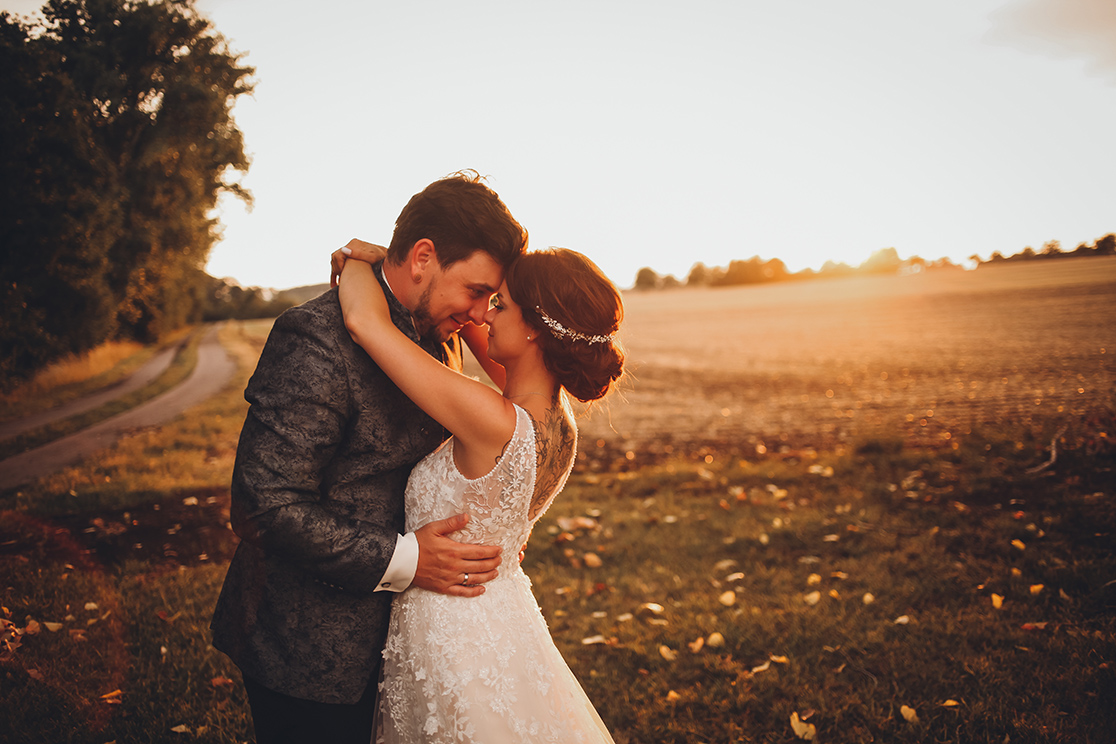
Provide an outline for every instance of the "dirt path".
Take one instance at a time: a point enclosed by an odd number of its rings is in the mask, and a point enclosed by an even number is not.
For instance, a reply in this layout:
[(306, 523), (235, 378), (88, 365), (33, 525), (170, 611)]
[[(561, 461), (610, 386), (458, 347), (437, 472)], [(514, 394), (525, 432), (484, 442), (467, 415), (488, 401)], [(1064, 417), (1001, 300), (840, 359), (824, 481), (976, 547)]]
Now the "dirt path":
[(130, 376), (122, 381), (96, 393), (69, 402), (58, 407), (28, 417), (0, 423), (0, 440), (6, 439), (36, 428), (89, 411), (143, 387), (160, 376), (169, 366), (183, 344), (179, 344), (161, 351)]
[(110, 446), (128, 431), (165, 424), (186, 409), (205, 400), (220, 391), (235, 371), (235, 363), (218, 341), (219, 325), (208, 331), (199, 346), (196, 367), (184, 383), (132, 409), (71, 435), (0, 462), (0, 490), (19, 486), (69, 465), (96, 451)]

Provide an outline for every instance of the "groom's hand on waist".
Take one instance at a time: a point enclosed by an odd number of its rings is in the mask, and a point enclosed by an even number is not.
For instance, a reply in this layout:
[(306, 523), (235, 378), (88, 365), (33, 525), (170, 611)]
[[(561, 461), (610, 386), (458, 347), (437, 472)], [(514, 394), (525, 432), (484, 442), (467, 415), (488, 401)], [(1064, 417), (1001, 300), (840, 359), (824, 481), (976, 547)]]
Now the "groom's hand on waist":
[(501, 560), (499, 547), (467, 544), (452, 539), (448, 535), (461, 529), (468, 523), (468, 515), (459, 515), (426, 525), (415, 532), (419, 547), (418, 565), (411, 585), (443, 594), (466, 597), (477, 597), (485, 592), (483, 585), (496, 577)]

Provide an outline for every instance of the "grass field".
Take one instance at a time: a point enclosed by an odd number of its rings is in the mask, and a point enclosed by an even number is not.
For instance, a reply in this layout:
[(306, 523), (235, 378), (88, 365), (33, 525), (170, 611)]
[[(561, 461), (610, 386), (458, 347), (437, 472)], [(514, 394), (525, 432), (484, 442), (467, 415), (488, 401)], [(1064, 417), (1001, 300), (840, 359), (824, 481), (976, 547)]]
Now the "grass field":
[[(1112, 554), (1116, 323), (1116, 261), (1096, 259), (1040, 266), (735, 289), (628, 294), (625, 339), (633, 372), (623, 397), (592, 411), (583, 421), (578, 465), (566, 491), (535, 531), (524, 563), (558, 644), (620, 742), (794, 742), (793, 713), (824, 742), (1109, 742), (1116, 727), (1116, 557)], [(245, 742), (252, 735), (236, 670), (208, 646), (208, 620), (234, 540), (227, 527), (228, 477), (245, 405), (239, 396), (267, 330), (267, 323), (227, 327), (224, 340), (241, 361), (241, 375), (228, 391), (160, 430), (140, 432), (95, 459), (0, 498), (0, 615), (11, 623), (0, 669), (0, 730), (14, 742)]]

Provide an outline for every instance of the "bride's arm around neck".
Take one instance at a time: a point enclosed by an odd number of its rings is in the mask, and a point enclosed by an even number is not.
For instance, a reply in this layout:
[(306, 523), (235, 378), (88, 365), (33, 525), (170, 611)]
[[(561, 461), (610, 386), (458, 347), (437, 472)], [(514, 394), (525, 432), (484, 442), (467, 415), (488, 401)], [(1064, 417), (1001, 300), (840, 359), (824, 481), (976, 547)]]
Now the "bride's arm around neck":
[(497, 391), (438, 362), (409, 339), (391, 321), (387, 303), (371, 266), (362, 262), (350, 261), (345, 265), (340, 286), (340, 297), (346, 328), (352, 337), (408, 397), (455, 436), (458, 465), (467, 477), (472, 477), (465, 469), (481, 474), (489, 471), (515, 430), (516, 416), (514, 406)]

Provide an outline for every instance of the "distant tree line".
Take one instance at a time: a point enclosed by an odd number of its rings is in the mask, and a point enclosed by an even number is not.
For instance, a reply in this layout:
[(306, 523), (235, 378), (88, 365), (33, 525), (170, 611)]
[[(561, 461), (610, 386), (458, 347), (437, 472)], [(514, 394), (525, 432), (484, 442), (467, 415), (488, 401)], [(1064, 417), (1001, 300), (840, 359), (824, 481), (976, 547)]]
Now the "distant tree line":
[[(917, 256), (902, 260), (895, 248), (889, 247), (877, 251), (857, 267), (831, 261), (826, 262), (819, 272), (809, 269), (791, 273), (780, 259), (764, 260), (757, 256), (746, 260), (733, 260), (725, 267), (709, 267), (699, 261), (693, 265), (684, 282), (671, 275), (660, 275), (649, 267), (643, 267), (637, 272), (633, 288), (638, 290), (667, 289), (684, 286), (693, 287), (735, 286), (795, 280), (878, 274), (915, 273), (928, 270), (959, 269), (964, 268), (945, 257), (930, 261)], [(1020, 253), (1006, 258), (999, 252), (994, 252), (988, 261), (982, 261), (978, 254), (970, 257), (978, 268), (985, 265), (1039, 259), (1116, 255), (1116, 234), (1109, 234), (1095, 241), (1094, 245), (1081, 244), (1073, 252), (1063, 252), (1058, 241), (1050, 241), (1037, 253), (1029, 246)]]
[(249, 168), (240, 131), (229, 114), (236, 98), (251, 91), (253, 72), (194, 8), (192, 0), (48, 0), (38, 21), (21, 20), (0, 12), (0, 218), (0, 282), (0, 379), (8, 386), (61, 356), (82, 352), (114, 337), (152, 342), (170, 330), (210, 317), (256, 311), (263, 297), (204, 274), (203, 268), (220, 231), (213, 212), (220, 194), (230, 193), (250, 202), (250, 196), (234, 179)]
[(1116, 233), (1111, 233), (1094, 241), (1092, 245), (1081, 243), (1072, 251), (1063, 251), (1060, 242), (1056, 240), (1046, 242), (1040, 251), (1036, 252), (1032, 247), (1028, 246), (1019, 253), (1006, 257), (997, 251), (992, 253), (988, 261), (982, 261), (978, 255), (970, 256), (971, 260), (976, 261), (978, 268), (987, 265), (998, 265), (1003, 263), (1066, 258), (1074, 258), (1116, 255)]

